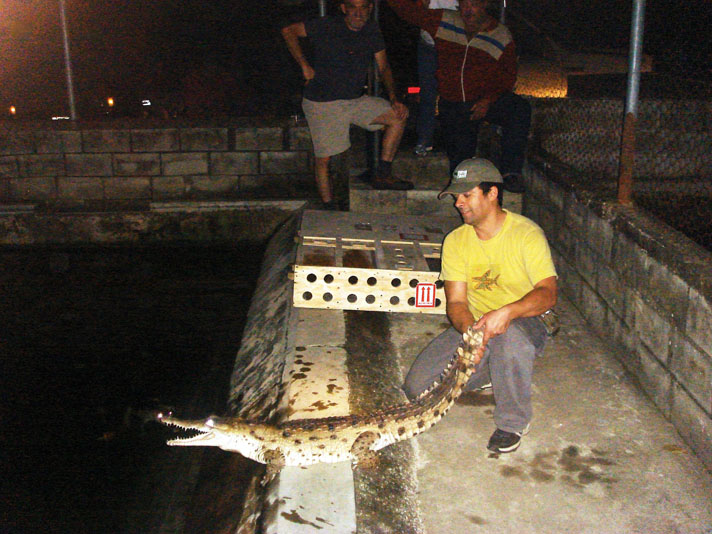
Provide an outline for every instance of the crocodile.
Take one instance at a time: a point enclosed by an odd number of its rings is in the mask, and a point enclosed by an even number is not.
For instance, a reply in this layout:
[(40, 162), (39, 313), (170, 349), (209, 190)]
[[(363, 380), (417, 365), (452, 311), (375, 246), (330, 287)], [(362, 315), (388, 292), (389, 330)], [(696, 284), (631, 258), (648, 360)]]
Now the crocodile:
[(166, 443), (171, 446), (216, 446), (226, 451), (237, 452), (248, 458), (267, 465), (267, 470), (261, 483), (266, 484), (285, 466), (304, 466), (317, 463), (332, 463), (350, 460), (354, 466), (370, 466), (376, 461), (376, 451), (394, 443), (408, 439), (432, 427), (446, 414), (462, 391), (480, 358), (484, 332), (471, 328), (463, 334), (463, 340), (438, 380), (417, 397), (407, 402), (362, 415), (337, 416), (322, 418), (288, 420), (275, 425), (233, 417), (212, 416), (199, 420), (186, 420), (175, 417), (170, 413), (157, 415), (158, 422), (187, 431), (197, 431), (198, 435), (170, 440)]

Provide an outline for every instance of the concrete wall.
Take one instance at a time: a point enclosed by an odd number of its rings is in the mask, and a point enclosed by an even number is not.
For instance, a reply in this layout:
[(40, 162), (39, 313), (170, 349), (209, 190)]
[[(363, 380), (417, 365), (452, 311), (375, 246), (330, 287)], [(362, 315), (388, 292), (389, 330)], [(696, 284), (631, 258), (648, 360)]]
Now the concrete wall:
[(302, 197), (305, 190), (313, 189), (311, 142), (307, 128), (285, 119), (265, 120), (236, 119), (228, 124), (211, 125), (207, 123), (198, 126), (189, 124), (133, 121), (126, 122), (62, 124), (42, 123), (0, 123), (0, 203), (76, 204), (101, 201), (161, 201), (264, 197), (279, 198)]
[(593, 328), (617, 347), (620, 360), (705, 464), (712, 470), (712, 303), (712, 254), (641, 210), (606, 201), (575, 186), (564, 168), (532, 156), (525, 171), (529, 185), (523, 212), (542, 226), (550, 241), (560, 277), (561, 291), (572, 300)]

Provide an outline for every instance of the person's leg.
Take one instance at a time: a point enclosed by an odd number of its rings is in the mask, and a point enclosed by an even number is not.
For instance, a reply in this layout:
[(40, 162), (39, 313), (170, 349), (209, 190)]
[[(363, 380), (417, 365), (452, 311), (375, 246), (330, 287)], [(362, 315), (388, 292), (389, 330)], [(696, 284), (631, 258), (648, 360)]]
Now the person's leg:
[(345, 151), (350, 147), (349, 130), (349, 119), (344, 110), (344, 101), (320, 102), (314, 102), (303, 98), (302, 105), (309, 128), (314, 150), (315, 162), (315, 176), (318, 193), (324, 203), (327, 204), (333, 202), (333, 194), (329, 174), (329, 162), (330, 158)]
[(450, 165), (450, 171), (451, 175), (458, 164), (464, 160), (475, 156), (477, 147), (477, 140), (480, 121), (471, 121), (469, 109), (472, 104), (465, 102), (454, 102), (446, 101), (441, 98), (439, 108), (440, 123), (446, 150)]
[(373, 131), (384, 128), (380, 160), (378, 167), (375, 171), (371, 184), (376, 189), (410, 190), (414, 187), (411, 181), (393, 179), (391, 172), (391, 165), (397, 151), (405, 128), (407, 117), (400, 118), (392, 108), (389, 102), (381, 98), (371, 97), (366, 96), (354, 101), (353, 105), (351, 122), (369, 131)]
[[(403, 388), (409, 400), (413, 400), (430, 387), (439, 377), (455, 354), (457, 348), (462, 340), (462, 335), (452, 327), (450, 327), (432, 340), (424, 350), (416, 357), (405, 379)], [(476, 389), (489, 382), (489, 375), (484, 357), (477, 366), (477, 368), (464, 389), (468, 391)]]
[(531, 383), (535, 356), (544, 348), (547, 333), (536, 317), (515, 319), (505, 333), (491, 339), (488, 344), (486, 350), (496, 405), (494, 413), (494, 422), (498, 429), (513, 433), (521, 433), (532, 419), (531, 396)]
[(315, 175), (318, 193), (324, 203), (330, 203), (333, 199), (332, 192), (328, 169), (329, 167), (329, 161), (330, 157), (315, 157)]
[(531, 106), (525, 99), (510, 92), (503, 95), (491, 105), (485, 119), (490, 122), (502, 127), (502, 133), (500, 171), (503, 175), (515, 173), (521, 175), (523, 165), (526, 153), (527, 140), (531, 122)]
[(384, 130), (382, 142), (381, 157), (381, 161), (392, 162), (397, 152), (406, 124), (407, 118), (402, 119), (398, 117), (392, 109), (373, 119), (370, 123), (384, 126)]
[(416, 125), (417, 139), (416, 146), (421, 146), (425, 148), (433, 147), (433, 141), (435, 125), (435, 115), (437, 95), (437, 81), (435, 77), (435, 73), (437, 68), (437, 54), (434, 46), (426, 43), (419, 39), (417, 49), (418, 77), (420, 89), (419, 97), (418, 114)]

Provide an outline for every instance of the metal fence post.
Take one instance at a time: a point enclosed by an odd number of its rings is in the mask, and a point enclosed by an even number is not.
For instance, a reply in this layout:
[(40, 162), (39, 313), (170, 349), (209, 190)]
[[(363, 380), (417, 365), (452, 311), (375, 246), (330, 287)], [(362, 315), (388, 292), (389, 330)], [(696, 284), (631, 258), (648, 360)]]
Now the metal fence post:
[[(380, 131), (374, 131), (372, 154), (373, 176), (374, 176), (379, 164), (380, 156), (380, 137), (381, 139)], [(378, 96), (380, 91), (378, 66), (374, 58), (373, 66), (374, 64), (374, 72), (372, 90), (372, 96)], [(379, 0), (374, 0), (374, 20), (378, 26), (379, 21)]]
[(618, 180), (618, 203), (623, 204), (631, 204), (633, 182), (632, 178), (635, 154), (635, 142), (639, 95), (640, 73), (644, 27), (644, 20), (645, 0), (633, 0), (633, 11), (631, 23), (631, 31), (626, 102), (622, 134)]
[(67, 87), (70, 112), (70, 117), (73, 122), (77, 118), (76, 113), (74, 93), (73, 77), (71, 65), (71, 60), (68, 35), (65, 8), (65, 0), (59, 0), (60, 16), (61, 25), (63, 37), (63, 41), (65, 65), (65, 70), (67, 82)]

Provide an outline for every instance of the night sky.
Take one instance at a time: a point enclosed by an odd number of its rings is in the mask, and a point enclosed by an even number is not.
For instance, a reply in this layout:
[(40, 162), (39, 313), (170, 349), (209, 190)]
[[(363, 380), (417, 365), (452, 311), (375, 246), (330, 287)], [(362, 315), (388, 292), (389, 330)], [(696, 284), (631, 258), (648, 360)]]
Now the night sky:
[[(272, 0), (257, 2), (214, 0), (145, 0), (130, 2), (98, 2), (94, 0), (66, 0), (77, 98), (83, 116), (99, 111), (109, 95), (121, 100), (170, 99), (190, 85), (191, 76), (200, 78), (208, 69), (218, 85), (228, 87), (231, 94), (261, 96), (254, 109), (225, 111), (248, 114), (259, 113), (259, 109), (280, 112), (276, 100), (289, 100), (287, 93), (299, 91), (299, 75), (277, 32), (282, 23), (316, 9), (313, 0), (304, 9), (283, 7)], [(66, 114), (66, 92), (58, 0), (0, 0), (0, 116), (5, 116), (11, 103), (24, 113)], [(627, 0), (572, 1), (549, 0), (509, 0), (508, 7), (535, 28), (572, 50), (624, 49), (628, 46), (631, 5)], [(705, 30), (712, 25), (710, 1), (655, 0), (646, 6), (646, 51), (655, 55), (661, 67), (709, 74), (711, 47)], [(383, 9), (382, 24), (397, 79), (407, 84), (413, 70), (414, 54), (408, 54), (416, 34)], [(533, 30), (521, 42), (539, 38)]]

